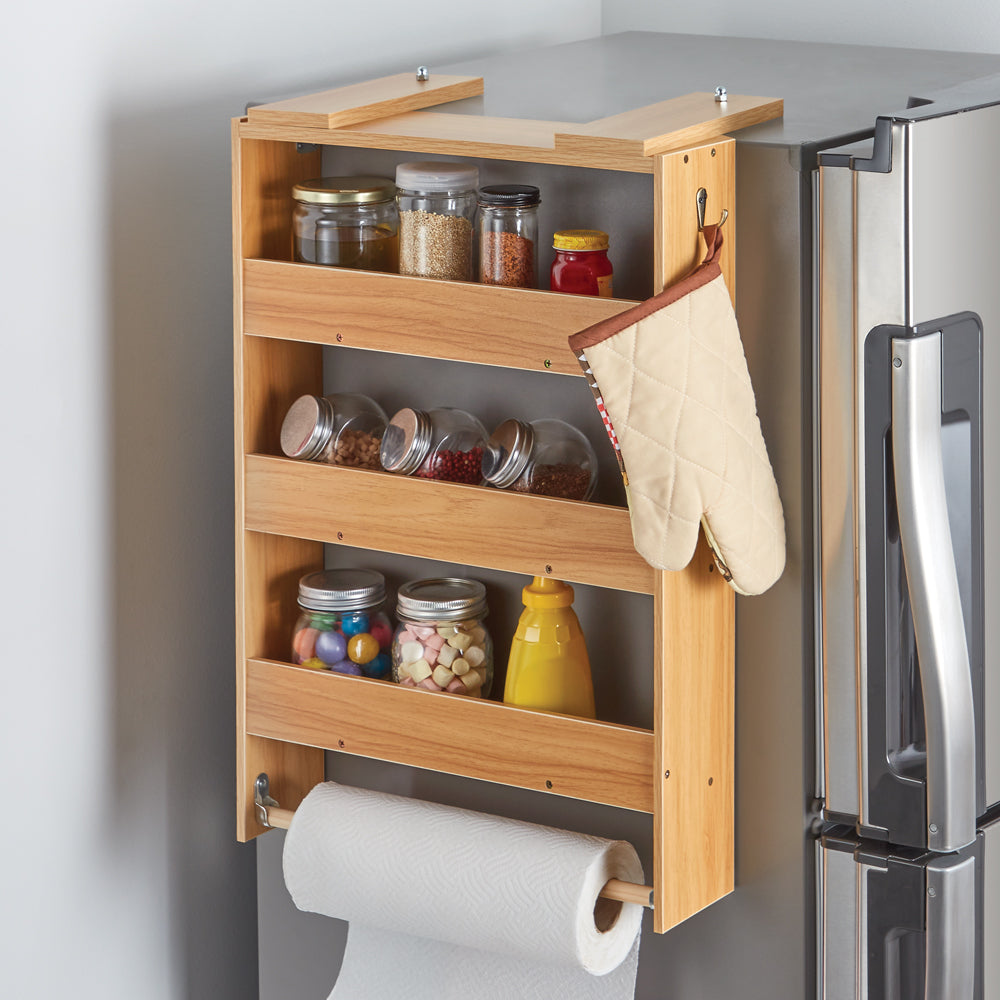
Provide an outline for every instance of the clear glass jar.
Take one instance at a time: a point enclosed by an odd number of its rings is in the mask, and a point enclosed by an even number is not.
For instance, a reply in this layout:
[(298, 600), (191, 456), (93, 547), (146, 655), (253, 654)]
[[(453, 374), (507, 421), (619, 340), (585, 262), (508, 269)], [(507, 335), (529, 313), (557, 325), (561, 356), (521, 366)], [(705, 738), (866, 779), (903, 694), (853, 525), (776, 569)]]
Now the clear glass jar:
[(613, 297), (613, 269), (607, 254), (609, 242), (608, 235), (600, 230), (566, 230), (554, 233), (553, 247), (556, 252), (550, 272), (550, 290), (558, 292), (606, 297)]
[(512, 419), (506, 420), (496, 428), (486, 444), (483, 461), (483, 475), (485, 480), (496, 487), (526, 493), (577, 500), (590, 499), (596, 485), (597, 459), (590, 441), (576, 428), (560, 419), (546, 418), (528, 422)]
[(483, 484), (482, 464), (487, 431), (476, 417), (462, 409), (442, 407), (424, 411), (407, 408), (399, 410), (391, 419), (382, 438), (380, 457), (384, 470), (422, 478), (476, 485)]
[(399, 624), (392, 645), (392, 677), (401, 685), (476, 697), (488, 697), (492, 687), (494, 668), (492, 638), (482, 622), (488, 613), (485, 586), (477, 581), (460, 578), (435, 578), (408, 582), (399, 588), (396, 611)]
[(338, 393), (321, 397), (310, 395), (301, 396), (290, 407), (283, 421), (280, 436), (281, 450), (289, 457), (322, 462), (328, 464), (380, 470), (379, 450), (388, 419), (379, 404), (365, 395), (353, 393)]
[(529, 288), (537, 287), (537, 255), (539, 188), (529, 185), (494, 185), (484, 187), (479, 191), (478, 239), (479, 261), (479, 282), (488, 284)]
[(451, 163), (411, 162), (398, 165), (396, 172), (397, 199), (400, 230), (399, 270), (401, 274), (440, 279), (471, 281), (473, 276), (473, 222), (477, 204), (478, 167)]
[(395, 200), (395, 184), (388, 178), (365, 176), (314, 178), (294, 185), (293, 242), (295, 260), (300, 262), (394, 273), (398, 272), (398, 212)]
[(292, 662), (306, 667), (387, 680), (390, 674), (393, 629), (384, 607), (386, 596), (384, 577), (378, 571), (363, 569), (334, 569), (307, 574), (300, 579), (298, 601), (301, 611), (294, 628), (292, 639)]

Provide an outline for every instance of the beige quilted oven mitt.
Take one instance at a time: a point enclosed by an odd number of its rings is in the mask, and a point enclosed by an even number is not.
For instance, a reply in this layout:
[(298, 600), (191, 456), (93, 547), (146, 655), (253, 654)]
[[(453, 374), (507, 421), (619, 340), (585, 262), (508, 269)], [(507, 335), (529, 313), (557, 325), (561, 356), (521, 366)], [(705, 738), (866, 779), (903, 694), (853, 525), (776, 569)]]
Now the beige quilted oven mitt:
[(633, 308), (571, 336), (568, 341), (584, 370), (618, 457), (626, 487), (635, 548), (656, 569), (679, 570), (688, 564), (695, 550), (700, 522), (724, 576), (739, 594), (759, 594), (779, 578), (785, 562), (785, 537), (781, 504), (762, 434), (736, 319), (718, 261), (723, 239), (717, 226), (704, 227), (708, 253), (703, 263), (678, 283)]

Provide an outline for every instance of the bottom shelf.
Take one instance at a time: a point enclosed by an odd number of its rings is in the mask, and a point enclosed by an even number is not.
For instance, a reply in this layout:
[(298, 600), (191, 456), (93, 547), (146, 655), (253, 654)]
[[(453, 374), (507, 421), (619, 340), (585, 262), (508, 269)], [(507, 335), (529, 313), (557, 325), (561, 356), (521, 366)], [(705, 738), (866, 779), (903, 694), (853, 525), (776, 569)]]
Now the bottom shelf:
[(654, 736), (651, 731), (561, 715), (525, 710), (495, 702), (402, 688), (392, 683), (332, 674), (263, 659), (249, 659), (246, 665), (246, 729), (253, 736), (327, 749), (516, 786), (648, 813), (653, 813)]

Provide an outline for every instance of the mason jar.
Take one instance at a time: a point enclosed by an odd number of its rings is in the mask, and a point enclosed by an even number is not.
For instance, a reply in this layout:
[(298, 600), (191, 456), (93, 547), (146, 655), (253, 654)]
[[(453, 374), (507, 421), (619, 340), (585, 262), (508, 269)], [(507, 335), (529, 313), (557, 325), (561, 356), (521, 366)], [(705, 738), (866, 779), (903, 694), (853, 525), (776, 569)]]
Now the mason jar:
[(303, 395), (294, 402), (285, 415), (280, 434), (280, 443), (283, 453), (289, 457), (335, 465), (380, 470), (379, 449), (388, 418), (378, 403), (363, 394), (351, 393), (337, 393), (325, 396)]
[(554, 258), (550, 272), (550, 290), (557, 292), (605, 297), (613, 297), (613, 268), (608, 256), (609, 236), (601, 230), (565, 230), (556, 232), (553, 237)]
[(514, 287), (537, 288), (537, 256), (539, 188), (529, 185), (511, 185), (486, 186), (480, 189), (478, 221), (479, 279), (481, 283)]
[(367, 176), (314, 178), (294, 185), (293, 239), (294, 259), (300, 262), (394, 273), (398, 271), (398, 212), (395, 200), (395, 186), (389, 178)]
[(299, 580), (298, 603), (301, 610), (292, 633), (292, 663), (306, 667), (365, 677), (386, 679), (390, 677), (393, 629), (384, 607), (386, 599), (385, 580), (381, 573), (366, 569), (333, 569), (306, 574)]
[(487, 432), (478, 419), (463, 409), (443, 407), (425, 411), (408, 408), (401, 409), (391, 418), (382, 438), (380, 456), (383, 468), (387, 471), (429, 479), (476, 485), (482, 484), (482, 463)]
[(593, 448), (586, 436), (575, 427), (561, 419), (545, 418), (528, 422), (512, 419), (506, 420), (495, 429), (486, 444), (483, 460), (483, 477), (490, 485), (519, 492), (577, 500), (590, 499), (596, 485), (597, 459)]
[(400, 229), (399, 273), (429, 278), (471, 281), (473, 276), (473, 222), (477, 204), (478, 168), (454, 163), (412, 162), (398, 165), (396, 172), (397, 199)]
[(434, 578), (408, 582), (398, 589), (396, 614), (399, 624), (393, 639), (392, 658), (393, 679), (404, 686), (475, 697), (488, 697), (492, 687), (494, 669), (492, 640), (483, 622), (488, 612), (485, 587), (481, 582), (462, 578)]

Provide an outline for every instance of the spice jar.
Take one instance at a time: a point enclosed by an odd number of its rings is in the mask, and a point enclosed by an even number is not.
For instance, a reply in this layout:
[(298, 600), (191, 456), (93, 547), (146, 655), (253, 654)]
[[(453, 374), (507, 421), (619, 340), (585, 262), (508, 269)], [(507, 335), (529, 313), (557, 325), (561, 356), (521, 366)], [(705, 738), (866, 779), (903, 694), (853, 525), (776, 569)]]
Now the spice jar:
[(398, 213), (395, 201), (395, 186), (389, 178), (363, 176), (315, 178), (294, 185), (293, 239), (295, 260), (301, 262), (395, 273), (398, 269)]
[(397, 200), (400, 224), (399, 272), (403, 274), (430, 278), (471, 281), (473, 276), (473, 223), (476, 207), (476, 189), (478, 185), (478, 167), (450, 163), (412, 162), (398, 165), (396, 172)]
[(537, 288), (536, 253), (538, 224), (537, 215), (540, 198), (539, 188), (528, 185), (494, 185), (483, 187), (479, 193), (479, 212), (477, 224), (479, 236), (479, 281), (488, 284), (529, 288)]
[(298, 601), (301, 611), (294, 628), (292, 640), (292, 662), (303, 666), (359, 676), (388, 679), (391, 666), (392, 626), (383, 608), (386, 598), (384, 577), (378, 571), (363, 569), (337, 569), (315, 572), (304, 576), (299, 580)]
[(612, 297), (612, 266), (607, 255), (609, 242), (607, 233), (596, 230), (566, 230), (554, 233), (553, 247), (556, 252), (550, 275), (550, 287), (552, 291), (606, 297)]
[(460, 578), (435, 578), (408, 582), (399, 588), (396, 612), (399, 623), (392, 645), (392, 677), (401, 685), (476, 697), (487, 697), (491, 689), (494, 669), (492, 639), (482, 623), (488, 612), (484, 585), (477, 581)]
[(486, 432), (479, 420), (465, 410), (444, 407), (424, 411), (407, 408), (401, 409), (391, 419), (382, 438), (380, 453), (382, 466), (388, 471), (430, 479), (477, 485), (482, 483), (482, 465)]
[(328, 464), (380, 470), (379, 448), (388, 417), (375, 401), (362, 394), (339, 393), (325, 396), (304, 395), (298, 398), (286, 413), (280, 433), (280, 444), (285, 455), (295, 458), (322, 462)]
[(578, 500), (590, 499), (596, 484), (597, 458), (589, 441), (577, 428), (559, 419), (547, 418), (528, 422), (512, 419), (506, 420), (496, 428), (486, 444), (483, 460), (483, 475), (485, 480), (496, 487), (524, 493)]

